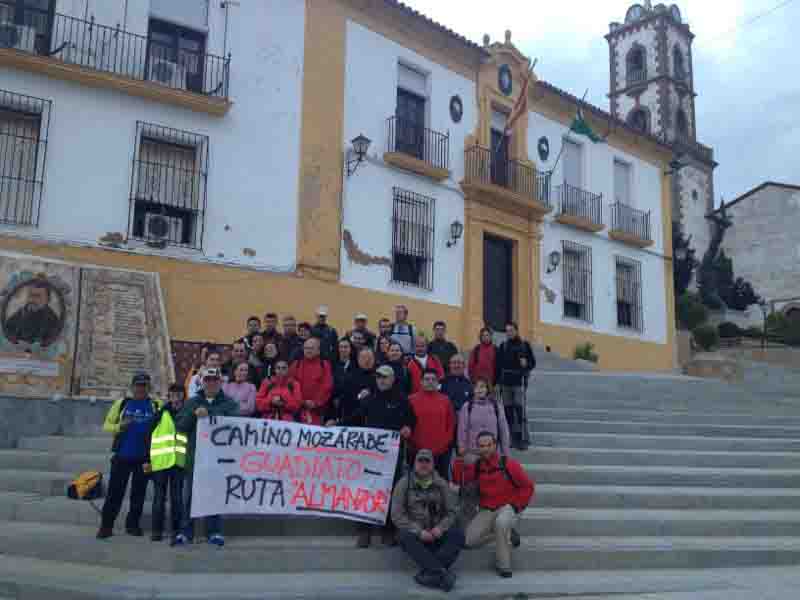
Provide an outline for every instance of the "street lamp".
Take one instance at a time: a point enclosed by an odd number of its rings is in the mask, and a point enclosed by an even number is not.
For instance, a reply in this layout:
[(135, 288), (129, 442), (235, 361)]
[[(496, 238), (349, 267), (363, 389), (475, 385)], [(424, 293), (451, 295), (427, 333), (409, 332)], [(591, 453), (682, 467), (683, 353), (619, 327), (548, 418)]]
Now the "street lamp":
[(558, 251), (554, 251), (549, 254), (548, 259), (548, 266), (546, 271), (547, 275), (552, 273), (559, 267), (561, 260), (561, 255)]
[(761, 308), (763, 320), (762, 333), (762, 349), (766, 349), (767, 331), (767, 303), (765, 299), (761, 298), (758, 303), (760, 308)]
[(371, 140), (362, 134), (359, 135), (351, 141), (352, 146), (351, 155), (355, 155), (353, 159), (348, 160), (346, 164), (348, 177), (352, 176), (356, 171), (358, 167), (364, 160), (368, 151), (371, 141)]
[(450, 239), (446, 244), (448, 248), (455, 246), (459, 239), (462, 237), (464, 228), (463, 224), (460, 221), (456, 220), (451, 223), (450, 228)]
[(680, 247), (675, 250), (675, 259), (681, 262), (685, 261), (688, 256), (688, 249), (685, 247)]

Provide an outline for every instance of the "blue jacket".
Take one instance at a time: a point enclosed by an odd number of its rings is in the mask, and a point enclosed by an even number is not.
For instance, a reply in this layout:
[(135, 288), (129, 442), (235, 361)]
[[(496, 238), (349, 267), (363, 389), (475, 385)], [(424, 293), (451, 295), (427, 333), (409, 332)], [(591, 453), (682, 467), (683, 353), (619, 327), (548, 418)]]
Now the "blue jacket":
[(473, 386), (469, 379), (465, 376), (448, 375), (442, 382), (440, 391), (448, 397), (453, 405), (454, 409), (457, 413), (465, 403), (472, 399), (473, 395)]

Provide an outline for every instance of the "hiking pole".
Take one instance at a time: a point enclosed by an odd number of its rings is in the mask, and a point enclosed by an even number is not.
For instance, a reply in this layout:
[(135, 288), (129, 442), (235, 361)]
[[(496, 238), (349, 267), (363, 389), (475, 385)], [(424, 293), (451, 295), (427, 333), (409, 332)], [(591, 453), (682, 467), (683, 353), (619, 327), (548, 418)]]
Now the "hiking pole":
[(523, 375), (523, 395), (521, 409), (521, 418), (523, 426), (523, 442), (530, 445), (530, 435), (527, 411), (527, 403), (528, 395), (527, 397), (528, 389), (529, 375)]

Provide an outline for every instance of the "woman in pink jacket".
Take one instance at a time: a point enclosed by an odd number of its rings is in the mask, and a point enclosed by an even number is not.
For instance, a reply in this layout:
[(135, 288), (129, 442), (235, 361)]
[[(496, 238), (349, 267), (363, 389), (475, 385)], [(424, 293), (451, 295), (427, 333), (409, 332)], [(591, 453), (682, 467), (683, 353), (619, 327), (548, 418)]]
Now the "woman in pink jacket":
[[(498, 406), (495, 396), (490, 393), (490, 387), (487, 379), (479, 378), (474, 385), (474, 394), (473, 399), (465, 403), (460, 410), (458, 421), (457, 439), (459, 456), (472, 455), (476, 458), (478, 453), (477, 437), (482, 431), (487, 431), (495, 435), (498, 442), (498, 451), (503, 455), (507, 455), (510, 447), (510, 433), (503, 406)], [(472, 462), (467, 458), (468, 465)]]
[(234, 367), (233, 376), (233, 381), (226, 382), (223, 386), (223, 390), (225, 394), (234, 400), (239, 404), (239, 416), (246, 417), (254, 416), (256, 406), (256, 397), (257, 391), (255, 385), (249, 381), (249, 375), (250, 365), (246, 362), (241, 362)]

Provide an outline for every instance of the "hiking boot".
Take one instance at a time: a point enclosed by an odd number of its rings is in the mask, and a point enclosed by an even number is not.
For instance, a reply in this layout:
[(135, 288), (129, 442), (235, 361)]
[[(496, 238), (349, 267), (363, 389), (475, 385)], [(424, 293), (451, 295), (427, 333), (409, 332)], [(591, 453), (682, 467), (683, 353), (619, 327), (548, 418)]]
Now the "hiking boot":
[(144, 535), (143, 530), (139, 527), (127, 527), (126, 529), (126, 533), (131, 536), (137, 537), (141, 537)]
[(368, 529), (364, 529), (359, 532), (357, 540), (357, 544), (356, 544), (358, 548), (369, 548), (371, 543), (371, 531)]
[(113, 529), (111, 528), (101, 527), (98, 531), (96, 535), (96, 539), (105, 539), (109, 538), (113, 536)]
[(159, 542), (163, 541), (163, 534), (159, 532), (153, 532), (151, 535), (151, 541), (155, 542)]
[(518, 548), (521, 544), (521, 539), (520, 535), (516, 529), (511, 529), (510, 534), (510, 541), (513, 548)]
[(446, 592), (450, 592), (455, 586), (456, 578), (454, 574), (447, 570), (443, 570), (439, 575), (439, 586), (442, 590)]
[(214, 545), (219, 547), (223, 547), (225, 543), (225, 540), (223, 536), (219, 534), (215, 534), (209, 537), (208, 542), (210, 545)]
[(421, 571), (414, 576), (415, 582), (421, 586), (431, 588), (441, 588), (441, 579), (439, 574), (427, 571)]
[(382, 544), (386, 546), (393, 547), (397, 545), (396, 535), (394, 531), (390, 529), (384, 529), (381, 534)]
[(505, 578), (510, 578), (514, 575), (513, 574), (511, 569), (505, 569), (498, 567), (496, 567), (496, 571), (500, 577)]

